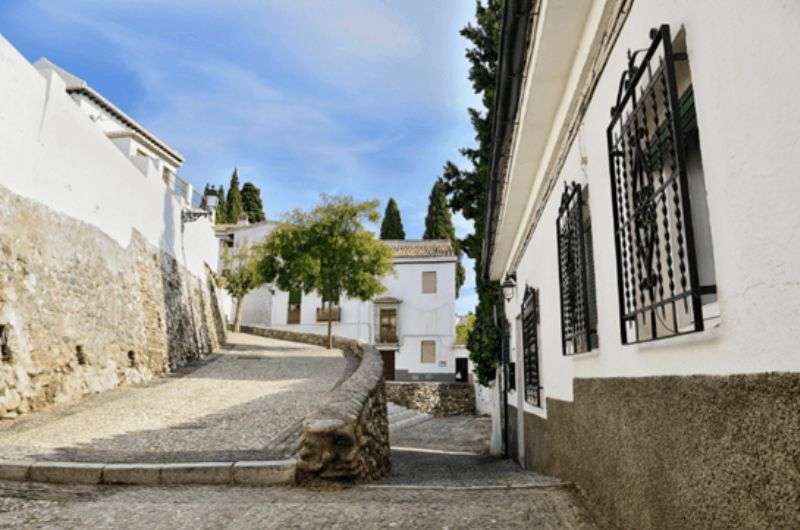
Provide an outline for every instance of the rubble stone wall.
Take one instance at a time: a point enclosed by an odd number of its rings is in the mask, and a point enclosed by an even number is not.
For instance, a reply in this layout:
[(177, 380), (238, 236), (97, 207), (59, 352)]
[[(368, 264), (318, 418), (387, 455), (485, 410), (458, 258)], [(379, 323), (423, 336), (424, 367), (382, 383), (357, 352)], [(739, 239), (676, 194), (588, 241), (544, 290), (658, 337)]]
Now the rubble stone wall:
[(471, 415), (476, 414), (474, 385), (467, 383), (423, 382), (407, 382), (391, 381), (386, 383), (388, 400), (408, 408), (412, 408), (435, 416), (464, 415)]
[[(319, 408), (305, 418), (298, 452), (297, 477), (300, 482), (309, 482), (318, 480), (359, 481), (375, 480), (386, 476), (391, 469), (386, 392), (383, 376), (383, 366), (380, 354), (374, 347), (363, 345), (354, 340), (334, 337), (334, 346), (342, 351), (347, 361), (344, 373), (327, 399)], [(242, 331), (272, 338), (313, 344), (323, 346), (327, 344), (327, 336), (266, 328), (242, 326)]]
[(71, 218), (0, 187), (0, 396), (0, 418), (10, 418), (57, 403), (74, 401), (87, 394), (101, 392), (121, 385), (143, 382), (205, 355), (217, 348), (224, 339), (224, 329), (218, 309), (214, 281), (209, 270), (202, 279), (192, 275), (169, 254), (150, 245), (134, 230), (129, 246), (124, 247), (96, 227)]

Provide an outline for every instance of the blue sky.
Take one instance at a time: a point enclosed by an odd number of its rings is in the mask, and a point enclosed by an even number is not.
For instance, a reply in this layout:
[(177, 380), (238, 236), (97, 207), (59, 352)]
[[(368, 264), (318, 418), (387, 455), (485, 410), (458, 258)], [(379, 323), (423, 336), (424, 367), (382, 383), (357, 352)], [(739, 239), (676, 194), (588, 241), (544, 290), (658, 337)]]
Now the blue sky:
[[(312, 207), (321, 192), (381, 200), (381, 209), (390, 195), (398, 201), (408, 238), (421, 238), (429, 190), (447, 158), (458, 160), (457, 148), (474, 142), (465, 107), (478, 104), (466, 77), (468, 66), (463, 52), (468, 43), (457, 34), (474, 13), (474, 0), (272, 0), (7, 0), (0, 3), (0, 32), (32, 62), (44, 56), (80, 77), (185, 156), (181, 175), (201, 189), (206, 182), (226, 185), (234, 165), (238, 166), (241, 178), (260, 186), (268, 218), (275, 218), (288, 209)], [(464, 261), (469, 277), (456, 306), (459, 313), (472, 309), (476, 301), (471, 261)], [(469, 227), (465, 220), (456, 215), (456, 229), (462, 236)]]

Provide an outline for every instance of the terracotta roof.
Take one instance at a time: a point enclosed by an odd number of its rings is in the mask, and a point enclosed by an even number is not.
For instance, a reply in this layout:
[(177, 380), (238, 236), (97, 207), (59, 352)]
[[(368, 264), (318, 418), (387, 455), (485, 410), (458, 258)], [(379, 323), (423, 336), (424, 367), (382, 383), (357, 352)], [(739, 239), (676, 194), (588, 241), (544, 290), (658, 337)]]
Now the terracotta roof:
[(443, 257), (455, 257), (455, 253), (449, 240), (384, 240), (383, 242), (392, 249), (395, 258), (420, 258)]

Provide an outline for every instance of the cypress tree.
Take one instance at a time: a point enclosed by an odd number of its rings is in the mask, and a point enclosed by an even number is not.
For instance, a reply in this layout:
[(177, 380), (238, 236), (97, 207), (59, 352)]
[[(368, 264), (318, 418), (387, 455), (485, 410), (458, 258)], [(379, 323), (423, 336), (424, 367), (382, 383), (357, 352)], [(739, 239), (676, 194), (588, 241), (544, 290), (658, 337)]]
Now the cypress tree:
[(428, 211), (425, 220), (426, 229), (422, 239), (446, 239), (450, 241), (454, 251), (459, 259), (456, 269), (456, 291), (457, 295), (465, 280), (465, 271), (463, 266), (460, 261), (461, 253), (460, 243), (457, 239), (452, 221), (452, 214), (448, 205), (444, 182), (437, 180), (434, 184), (429, 196), (429, 202)]
[(260, 189), (250, 182), (246, 182), (242, 187), (241, 194), (244, 212), (248, 214), (248, 222), (253, 223), (260, 222), (266, 220), (262, 202)]
[(380, 239), (385, 240), (391, 239), (404, 240), (405, 238), (405, 234), (399, 209), (394, 199), (390, 198), (387, 204), (381, 226), (380, 233)]
[(238, 169), (235, 168), (230, 181), (226, 203), (227, 203), (227, 221), (234, 224), (237, 223), (244, 210), (238, 176)]
[(228, 223), (228, 213), (224, 187), (220, 185), (217, 191), (218, 199), (218, 203), (216, 211), (216, 224), (224, 224)]

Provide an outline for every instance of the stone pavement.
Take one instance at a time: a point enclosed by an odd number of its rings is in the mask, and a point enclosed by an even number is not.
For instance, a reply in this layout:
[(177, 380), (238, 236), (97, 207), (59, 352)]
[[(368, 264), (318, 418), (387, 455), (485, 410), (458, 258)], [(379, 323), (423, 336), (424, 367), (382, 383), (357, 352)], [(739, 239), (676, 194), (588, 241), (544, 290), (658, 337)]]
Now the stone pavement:
[(329, 351), (313, 346), (241, 334), (229, 334), (229, 346), (200, 366), (190, 366), (188, 370), (145, 386), (122, 388), (91, 397), (78, 404), (61, 407), (10, 422), (0, 422), (0, 458), (7, 460), (19, 459), (108, 462), (132, 462), (261, 460), (285, 457), (288, 445), (277, 447), (273, 440), (280, 440), (284, 434), (299, 431), (300, 421), (333, 386), (344, 369), (345, 361), (338, 349)]

